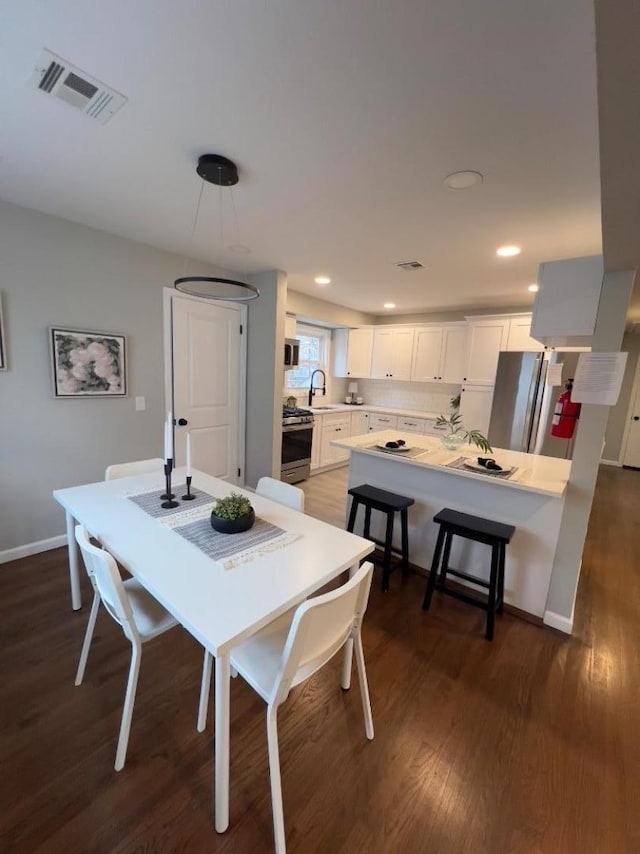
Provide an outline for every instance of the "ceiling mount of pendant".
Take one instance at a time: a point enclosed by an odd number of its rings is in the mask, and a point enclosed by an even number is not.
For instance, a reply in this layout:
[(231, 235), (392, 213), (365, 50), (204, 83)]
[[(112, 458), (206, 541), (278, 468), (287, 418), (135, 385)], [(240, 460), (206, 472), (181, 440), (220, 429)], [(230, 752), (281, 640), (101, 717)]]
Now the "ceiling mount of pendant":
[(197, 169), (196, 170), (198, 175), (208, 182), (220, 186), (232, 186), (238, 183), (238, 170), (236, 164), (231, 160), (220, 155), (212, 154), (204, 154), (199, 157)]

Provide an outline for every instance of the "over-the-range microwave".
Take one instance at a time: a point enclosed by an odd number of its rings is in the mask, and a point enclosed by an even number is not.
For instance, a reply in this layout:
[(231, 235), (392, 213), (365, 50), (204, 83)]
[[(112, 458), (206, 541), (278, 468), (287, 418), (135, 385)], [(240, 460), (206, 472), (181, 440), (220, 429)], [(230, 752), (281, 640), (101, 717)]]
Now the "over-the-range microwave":
[(299, 339), (285, 339), (284, 348), (284, 366), (286, 369), (299, 366)]

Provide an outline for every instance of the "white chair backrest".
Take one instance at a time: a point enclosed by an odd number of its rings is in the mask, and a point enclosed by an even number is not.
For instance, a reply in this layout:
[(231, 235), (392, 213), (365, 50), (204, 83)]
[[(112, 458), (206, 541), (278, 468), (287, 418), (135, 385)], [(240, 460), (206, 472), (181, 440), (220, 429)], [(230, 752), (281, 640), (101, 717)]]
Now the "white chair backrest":
[(256, 489), (256, 493), (299, 511), (304, 513), (304, 502), (305, 494), (301, 489), (293, 485), (275, 479), (270, 477), (262, 477), (258, 482)]
[(269, 702), (277, 705), (284, 702), (291, 688), (307, 679), (323, 666), (343, 645), (352, 633), (359, 631), (367, 605), (373, 572), (373, 563), (365, 562), (347, 583), (332, 591), (304, 602), (296, 611), (282, 655), (282, 660)]
[(112, 618), (122, 626), (125, 634), (130, 640), (134, 640), (138, 635), (130, 603), (114, 558), (105, 550), (91, 544), (88, 533), (81, 524), (75, 527), (75, 536), (84, 560), (87, 572), (97, 588), (104, 606)]
[(105, 475), (105, 481), (136, 475), (156, 472), (163, 473), (164, 460), (160, 458), (143, 460), (111, 465), (106, 468)]

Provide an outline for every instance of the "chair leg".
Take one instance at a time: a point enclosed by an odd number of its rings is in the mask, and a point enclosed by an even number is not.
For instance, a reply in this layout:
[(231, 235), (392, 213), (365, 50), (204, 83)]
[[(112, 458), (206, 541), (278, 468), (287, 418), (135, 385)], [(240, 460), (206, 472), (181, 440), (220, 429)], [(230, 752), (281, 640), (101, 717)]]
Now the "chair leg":
[(205, 649), (204, 654), (198, 715), (197, 724), (197, 728), (198, 732), (203, 732), (206, 728), (208, 705), (211, 689), (212, 662), (213, 658), (209, 652)]
[(498, 588), (498, 595), (499, 603), (497, 613), (501, 615), (503, 613), (504, 593), (505, 559), (505, 555), (506, 547), (504, 542), (501, 542), (499, 548), (499, 565)]
[(355, 497), (352, 497), (350, 512), (347, 527), (348, 532), (353, 532), (359, 503)]
[(365, 519), (364, 524), (363, 535), (365, 539), (369, 539), (370, 537), (371, 508), (369, 505), (365, 505)]
[(268, 748), (271, 788), (272, 808), (274, 829), (275, 849), (276, 854), (285, 854), (286, 849), (282, 793), (277, 724), (277, 707), (269, 705), (267, 709), (267, 726)]
[(408, 513), (406, 508), (401, 510), (401, 525), (402, 547), (402, 559), (403, 573), (408, 576), (409, 570), (409, 560), (408, 537)]
[(394, 514), (391, 510), (387, 515), (385, 545), (383, 565), (382, 591), (387, 593), (389, 586), (389, 581), (391, 570), (392, 540), (393, 536)]
[(453, 534), (447, 530), (444, 545), (444, 551), (440, 569), (438, 583), (439, 581), (439, 586), (444, 586), (446, 581), (446, 573), (448, 568), (453, 535)]
[(435, 586), (445, 533), (444, 528), (440, 525), (437, 538), (426, 590), (422, 606), (423, 610), (428, 610), (430, 606), (433, 593)]
[(496, 598), (499, 570), (499, 544), (492, 545), (491, 567), (487, 608), (487, 614), (486, 631), (485, 635), (487, 640), (493, 640), (496, 606)]
[(371, 741), (374, 737), (374, 730), (365, 664), (361, 635), (359, 630), (354, 640), (355, 654), (359, 680), (361, 697), (367, 738)]
[(115, 770), (119, 771), (124, 767), (127, 750), (132, 717), (139, 674), (142, 648), (139, 640), (136, 642), (132, 642), (132, 656), (126, 692), (119, 736), (116, 755)]
[(76, 687), (82, 683), (85, 671), (89, 651), (91, 644), (100, 603), (100, 593), (95, 589), (93, 600), (79, 662), (75, 680)]

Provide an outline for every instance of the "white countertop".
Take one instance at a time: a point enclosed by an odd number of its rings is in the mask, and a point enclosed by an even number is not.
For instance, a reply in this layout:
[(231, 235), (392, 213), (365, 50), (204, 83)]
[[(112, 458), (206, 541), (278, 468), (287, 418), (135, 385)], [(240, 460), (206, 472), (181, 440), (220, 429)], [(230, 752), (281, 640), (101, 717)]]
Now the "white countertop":
[(419, 418), (429, 420), (434, 420), (438, 417), (440, 413), (424, 411), (419, 411), (407, 409), (364, 404), (357, 405), (341, 403), (321, 405), (318, 406), (304, 407), (309, 409), (315, 414), (320, 415), (331, 414), (331, 412), (352, 411), (364, 411), (378, 413), (390, 414), (404, 417)]
[[(491, 454), (483, 454), (475, 446), (465, 445), (458, 451), (449, 451), (444, 448), (439, 438), (393, 430), (367, 432), (359, 436), (331, 441), (332, 445), (371, 455), (379, 459), (385, 458), (399, 465), (415, 466), (427, 469), (436, 469), (456, 477), (471, 479), (475, 481), (492, 482), (508, 489), (524, 490), (559, 497), (564, 494), (571, 467), (571, 461), (544, 456), (494, 448)], [(518, 469), (512, 479), (499, 478), (470, 470), (447, 468), (448, 463), (462, 456), (476, 459), (479, 455), (490, 456), (504, 468), (512, 466)], [(415, 448), (424, 448), (425, 453), (414, 458), (367, 448), (374, 444), (381, 444), (399, 438), (404, 439), (408, 446)]]

